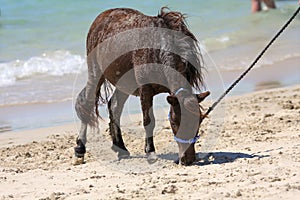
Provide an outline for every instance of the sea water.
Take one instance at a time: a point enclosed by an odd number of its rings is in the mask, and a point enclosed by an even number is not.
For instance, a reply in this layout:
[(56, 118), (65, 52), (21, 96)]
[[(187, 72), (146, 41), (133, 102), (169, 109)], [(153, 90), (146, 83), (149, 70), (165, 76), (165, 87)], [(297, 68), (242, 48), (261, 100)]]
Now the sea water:
[[(161, 7), (167, 6), (172, 10), (179, 11), (186, 14), (189, 28), (196, 36), (201, 47), (208, 79), (206, 87), (212, 90), (216, 89), (214, 95), (217, 96), (231, 82), (225, 79), (222, 74), (231, 74), (230, 79), (247, 67), (298, 7), (298, 1), (276, 1), (277, 9), (251, 14), (250, 8), (251, 4), (250, 0), (212, 0), (208, 1), (196, 0), (140, 1), (136, 0), (124, 1), (117, 0), (113, 1), (100, 1), (92, 0), (88, 1), (72, 0), (61, 1), (57, 0), (50, 1), (28, 0), (0, 0), (0, 109), (0, 124), (8, 124), (15, 129), (52, 125), (56, 123), (71, 121), (74, 114), (71, 108), (65, 108), (64, 112), (70, 112), (64, 119), (59, 119), (54, 122), (45, 117), (44, 122), (35, 123), (34, 116), (30, 123), (22, 118), (30, 118), (30, 115), (23, 116), (5, 113), (8, 107), (27, 106), (37, 104), (45, 104), (72, 101), (84, 86), (87, 76), (87, 71), (85, 47), (86, 36), (90, 25), (98, 14), (110, 8), (123, 7), (134, 8), (148, 15), (157, 15)], [(265, 55), (255, 68), (265, 68), (262, 80), (278, 82), (282, 85), (288, 85), (300, 83), (299, 72), (299, 64), (293, 68), (294, 72), (286, 74), (286, 66), (282, 66), (282, 76), (270, 76), (272, 70), (271, 66), (293, 60), (292, 65), (300, 61), (300, 14)], [(237, 93), (250, 92), (256, 87), (252, 83), (246, 84), (238, 89)], [(31, 108), (27, 110), (22, 108), (22, 112), (32, 112)], [(218, 88), (216, 78), (218, 79), (222, 87)], [(157, 101), (163, 102), (163, 97)], [(133, 105), (138, 101), (132, 100)], [(213, 74), (219, 74), (215, 78)]]

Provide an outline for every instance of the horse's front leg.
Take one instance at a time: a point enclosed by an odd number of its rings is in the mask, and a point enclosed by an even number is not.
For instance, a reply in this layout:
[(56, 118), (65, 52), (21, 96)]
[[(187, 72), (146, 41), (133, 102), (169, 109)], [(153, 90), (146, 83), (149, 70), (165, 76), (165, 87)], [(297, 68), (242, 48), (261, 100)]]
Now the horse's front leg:
[(153, 110), (153, 94), (145, 89), (147, 88), (142, 88), (140, 92), (141, 101), (143, 116), (143, 124), (146, 132), (145, 143), (145, 147), (144, 149), (147, 156), (149, 162), (153, 162), (157, 160), (157, 157), (155, 153), (155, 149), (153, 139), (153, 132), (155, 125), (155, 120)]

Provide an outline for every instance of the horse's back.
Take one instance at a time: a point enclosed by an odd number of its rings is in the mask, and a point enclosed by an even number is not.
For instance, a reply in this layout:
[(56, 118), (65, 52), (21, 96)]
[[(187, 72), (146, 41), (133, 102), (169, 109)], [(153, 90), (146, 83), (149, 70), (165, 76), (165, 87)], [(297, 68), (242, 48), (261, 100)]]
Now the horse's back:
[(89, 54), (95, 47), (106, 39), (124, 31), (136, 28), (144, 27), (149, 26), (149, 24), (153, 23), (155, 17), (148, 16), (136, 10), (128, 8), (116, 8), (110, 9), (105, 11), (98, 15), (92, 24), (89, 30), (87, 38), (87, 54)]

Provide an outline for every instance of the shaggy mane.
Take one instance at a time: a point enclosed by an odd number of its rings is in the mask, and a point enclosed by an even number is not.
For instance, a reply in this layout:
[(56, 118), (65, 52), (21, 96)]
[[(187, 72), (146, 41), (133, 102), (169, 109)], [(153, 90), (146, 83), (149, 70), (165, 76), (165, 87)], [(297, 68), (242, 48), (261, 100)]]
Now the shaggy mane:
[[(162, 7), (157, 17), (162, 18), (169, 29), (182, 32), (186, 36), (184, 36), (174, 43), (175, 48), (179, 50), (182, 57), (182, 62), (184, 62), (186, 67), (185, 70), (185, 76), (191, 85), (196, 89), (200, 90), (203, 84), (202, 71), (203, 65), (203, 60), (197, 40), (193, 33), (187, 28), (186, 21), (186, 15), (179, 12), (174, 11), (170, 11), (169, 7)], [(187, 61), (193, 61), (192, 62)], [(170, 65), (173, 66), (175, 65)]]

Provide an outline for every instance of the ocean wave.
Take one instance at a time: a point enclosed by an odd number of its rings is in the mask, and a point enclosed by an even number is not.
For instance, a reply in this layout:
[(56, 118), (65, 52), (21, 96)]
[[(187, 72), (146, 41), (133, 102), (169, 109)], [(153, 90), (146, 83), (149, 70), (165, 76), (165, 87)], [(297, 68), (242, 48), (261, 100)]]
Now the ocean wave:
[(11, 85), (15, 84), (17, 80), (29, 78), (33, 76), (44, 75), (58, 76), (62, 76), (66, 74), (77, 74), (82, 72), (87, 69), (85, 60), (82, 56), (71, 54), (69, 51), (59, 50), (54, 52), (44, 53), (40, 56), (36, 57), (32, 57), (27, 60), (16, 60), (11, 62), (5, 63), (0, 63), (0, 87), (3, 86)]
[[(208, 58), (206, 64), (207, 71), (208, 70), (213, 70), (217, 69), (224, 72), (237, 71), (245, 70), (246, 69), (251, 65), (254, 60), (254, 58), (255, 57), (251, 58), (250, 57), (245, 55), (243, 56), (234, 57), (234, 56), (229, 58), (225, 56), (226, 60), (219, 57), (221, 56), (215, 56), (219, 58), (215, 60), (213, 60), (214, 54), (211, 54), (207, 53), (206, 57)], [(258, 68), (269, 67), (273, 65), (277, 65), (278, 63), (287, 62), (293, 60), (299, 60), (300, 58), (300, 53), (289, 53), (281, 55), (273, 53), (275, 54), (273, 55), (269, 55), (260, 59), (255, 65), (255, 68)]]

